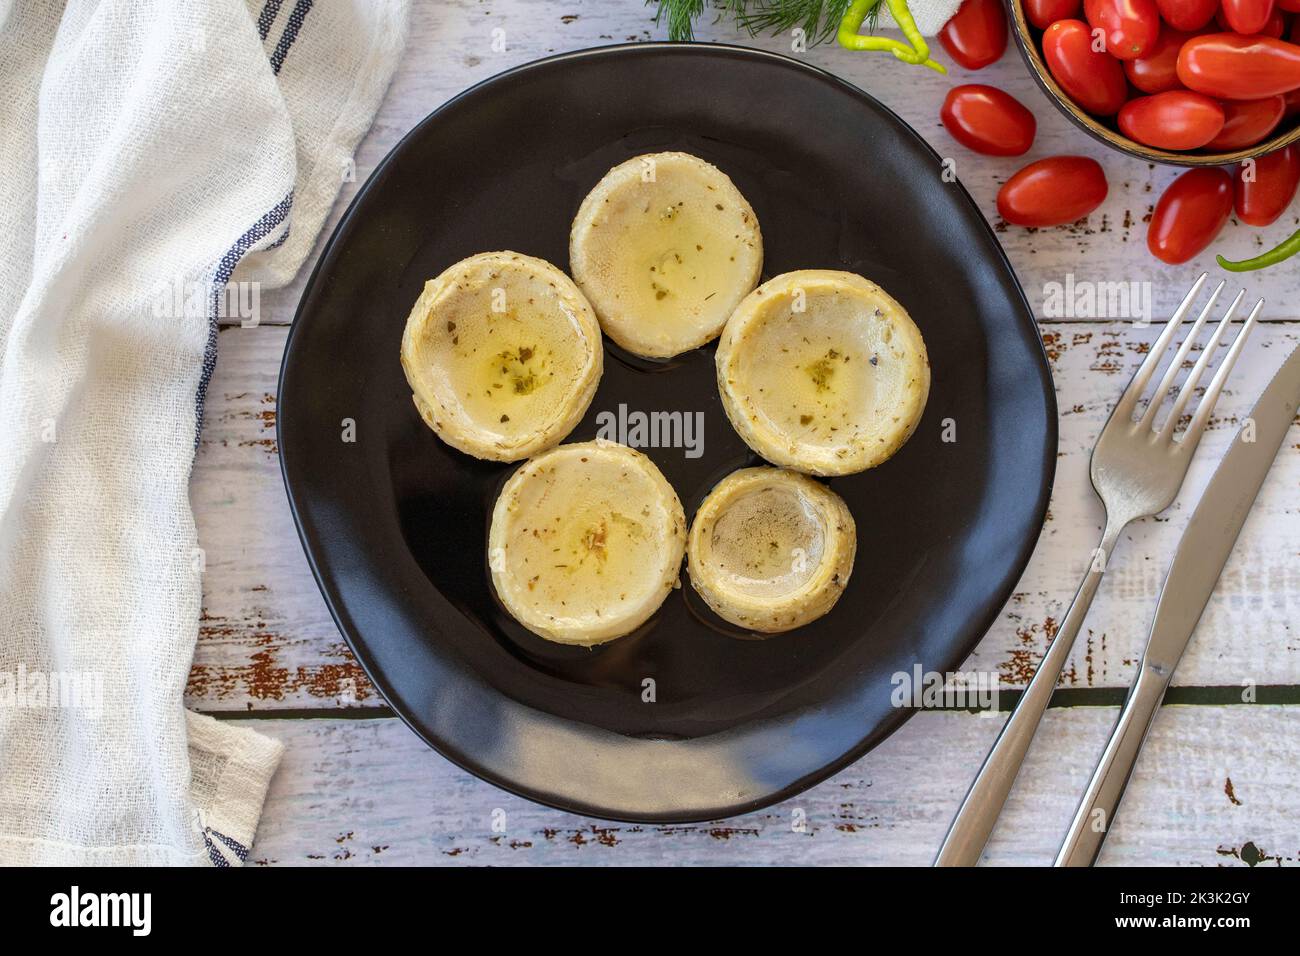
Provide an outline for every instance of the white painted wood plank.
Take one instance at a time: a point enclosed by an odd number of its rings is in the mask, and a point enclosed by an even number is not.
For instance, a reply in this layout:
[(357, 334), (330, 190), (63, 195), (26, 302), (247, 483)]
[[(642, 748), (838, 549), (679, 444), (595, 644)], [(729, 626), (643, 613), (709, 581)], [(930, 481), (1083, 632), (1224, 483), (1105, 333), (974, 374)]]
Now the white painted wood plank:
[(191, 502), (204, 555), (203, 606), (198, 646), (186, 689), (189, 705), (206, 709), (248, 709), (278, 706), (382, 704), (339, 634), (318, 591), (298, 539), (280, 475), (275, 437), (275, 391), (287, 330), (284, 326), (246, 329), (235, 326), (219, 333), (219, 359), (207, 393), (203, 431), (191, 481)]
[[(307, 567), (288, 511), (274, 445), (275, 390), (285, 328), (235, 328), (220, 333), (218, 364), (209, 392), (205, 427), (191, 488), (201, 544), (206, 550), (205, 615), (187, 695), (192, 706), (215, 711), (381, 704), (337, 633)], [(1101, 530), (1102, 515), (1088, 484), (1088, 455), (1108, 411), (1157, 330), (1132, 328), (1123, 322), (1044, 327), (1062, 413), (1057, 478), (1049, 520), (1015, 596), (967, 664), (1021, 685), (1042, 654), (1049, 630), (1060, 620)], [(1300, 510), (1300, 431), (1297, 427), (1289, 438), (1249, 520), (1196, 638), (1175, 677), (1175, 685), (1300, 685), (1300, 637), (1296, 625), (1300, 586), (1300, 540), (1295, 531)], [(1273, 370), (1300, 340), (1300, 323), (1260, 327), (1221, 403), (1179, 501), (1163, 518), (1134, 525), (1121, 546), (1062, 680), (1067, 687), (1126, 687), (1170, 557), (1191, 508), (1238, 423)]]
[[(1049, 519), (1032, 560), (1001, 620), (977, 649), (968, 666), (995, 670), (1011, 683), (1021, 686), (1030, 676), (1087, 567), (1101, 534), (1105, 516), (1088, 479), (1091, 450), (1115, 402), (1160, 330), (1114, 323), (1073, 327), (1049, 326), (1044, 335), (1054, 373), (1060, 417), (1058, 466)], [(1300, 515), (1300, 428), (1293, 424), (1175, 678), (1176, 685), (1300, 684), (1296, 601), (1300, 593), (1300, 541), (1295, 532)], [(1186, 523), (1214, 469), (1265, 384), (1300, 339), (1300, 329), (1290, 324), (1261, 327), (1245, 350), (1220, 400), (1178, 499), (1163, 515), (1131, 525), (1108, 564), (1108, 572), (1063, 677), (1062, 686), (1127, 686), (1142, 651), (1156, 598)]]
[[(1092, 156), (1102, 163), (1111, 185), (1105, 204), (1082, 224), (1033, 231), (1002, 225), (998, 234), (1035, 310), (1043, 309), (1045, 287), (1070, 275), (1087, 282), (1151, 282), (1157, 315), (1169, 313), (1189, 279), (1203, 269), (1215, 270), (1213, 251), (1240, 258), (1273, 245), (1300, 225), (1300, 206), (1265, 231), (1232, 222), (1211, 250), (1184, 266), (1170, 267), (1152, 258), (1145, 248), (1146, 220), (1162, 190), (1179, 174), (1173, 167), (1154, 167), (1108, 149), (1071, 125), (1036, 87), (1013, 44), (999, 62), (973, 74), (952, 63), (949, 76), (903, 66), (884, 54), (854, 53), (829, 44), (794, 53), (788, 36), (751, 38), (728, 23), (714, 24), (706, 14), (697, 33), (701, 40), (743, 44), (797, 56), (847, 79), (881, 100), (921, 133), (942, 156), (954, 159), (959, 177), (991, 222), (998, 223), (993, 200), (1000, 185), (1027, 161), (1061, 153)], [(499, 72), (550, 54), (621, 42), (665, 39), (666, 30), (653, 24), (653, 9), (635, 0), (440, 0), (415, 0), (408, 46), (374, 125), (358, 150), (356, 181), (346, 183), (316, 247), (318, 251), (361, 184), (396, 142), (428, 113), (460, 91)], [(1028, 156), (1017, 158), (980, 157), (955, 143), (938, 122), (938, 110), (951, 85), (966, 82), (988, 83), (1005, 89), (1023, 102), (1038, 118), (1038, 137)], [(1269, 299), (1271, 317), (1300, 317), (1300, 270), (1283, 267), (1254, 274), (1245, 279), (1248, 289)], [(261, 322), (289, 323), (316, 255), (287, 289), (262, 292)], [(504, 30), (505, 50), (493, 49), (494, 30)], [(707, 95), (707, 91), (671, 90), (671, 97)]]
[[(819, 786), (765, 811), (701, 825), (634, 825), (594, 821), (534, 804), (479, 781), (433, 753), (398, 720), (241, 720), (289, 745), (270, 792), (250, 860), (258, 864), (319, 865), (454, 865), (928, 864), (1001, 721), (965, 714), (931, 712), (919, 715), (864, 759)], [(1109, 865), (1294, 865), (1300, 857), (1300, 782), (1292, 770), (1300, 759), (1299, 711), (1294, 707), (1165, 707), (1159, 715), (1100, 862)], [(1114, 707), (1051, 710), (989, 847), (986, 863), (1039, 865), (1050, 864), (1095, 759), (1117, 715)], [(803, 833), (792, 826), (801, 813), (807, 825)]]

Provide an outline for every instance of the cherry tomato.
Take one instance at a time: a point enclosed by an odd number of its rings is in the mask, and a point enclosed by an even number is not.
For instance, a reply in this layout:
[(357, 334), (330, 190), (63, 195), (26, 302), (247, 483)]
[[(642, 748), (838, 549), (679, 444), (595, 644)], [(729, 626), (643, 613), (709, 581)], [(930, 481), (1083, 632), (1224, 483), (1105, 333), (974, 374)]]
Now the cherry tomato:
[(1130, 83), (1144, 93), (1157, 93), (1184, 88), (1177, 74), (1177, 56), (1182, 46), (1192, 35), (1165, 26), (1160, 32), (1154, 45), (1143, 58), (1124, 61), (1123, 66)]
[[(1031, 24), (1041, 30), (1047, 28), (1051, 23), (1061, 19), (1077, 18), (1080, 12), (1082, 4), (1081, 0), (1024, 0), (1024, 7), (1026, 15)], [(1294, 1), (1300, 4), (1300, 0)]]
[(1300, 113), (1300, 88), (1289, 92), (1283, 95), (1285, 104), (1284, 119), (1288, 119)]
[(1000, 0), (964, 0), (956, 13), (944, 26), (938, 34), (942, 44), (953, 59), (967, 69), (978, 70), (998, 60), (1007, 48), (1008, 28), (1006, 13)]
[(1103, 169), (1094, 159), (1078, 156), (1056, 156), (1032, 162), (1013, 175), (1003, 186), (997, 196), (997, 211), (1007, 222), (1021, 226), (1042, 227), (1071, 223), (1091, 213), (1105, 200), (1108, 188)]
[(1191, 32), (1200, 30), (1209, 24), (1219, 9), (1219, 0), (1156, 0), (1159, 12), (1166, 24), (1174, 29)]
[[(1286, 31), (1286, 16), (1275, 3), (1269, 18), (1262, 28), (1255, 32), (1261, 35), (1280, 39)], [(1236, 32), (1229, 22), (1222, 7), (1214, 18), (1219, 32)]]
[(1225, 33), (1197, 36), (1187, 41), (1180, 51), (1177, 64), (1178, 78), (1190, 89), (1223, 99), (1257, 99), (1287, 92), (1300, 87), (1300, 46), (1272, 38)]
[(1192, 150), (1205, 145), (1215, 138), (1224, 126), (1225, 110), (1217, 101), (1201, 94), (1185, 90), (1173, 90), (1149, 96), (1137, 97), (1127, 102), (1118, 114), (1118, 124), (1122, 132), (1131, 139), (1163, 150)]
[(1290, 13), (1300, 12), (1300, 0), (1277, 0), (1276, 6), (1281, 10)]
[(1274, 0), (1222, 0), (1221, 10), (1223, 18), (1229, 28), (1242, 35), (1253, 35), (1262, 32), (1273, 12)]
[(1291, 203), (1300, 185), (1300, 152), (1294, 144), (1260, 157), (1250, 163), (1239, 165), (1234, 180), (1234, 207), (1239, 220), (1249, 225), (1260, 227), (1269, 225), (1278, 219)]
[[(1275, 5), (1266, 23), (1258, 30), (1253, 32), (1259, 35), (1275, 38), (1281, 38), (1286, 31), (1286, 21), (1285, 16)], [(1220, 32), (1235, 32), (1221, 8), (1215, 19)]]
[(1015, 156), (1024, 154), (1031, 146), (1036, 132), (1036, 121), (1032, 113), (1012, 96), (997, 88), (984, 85), (971, 84), (953, 87), (946, 96), (940, 112), (941, 121), (953, 138), (975, 152), (998, 156)]
[(1160, 29), (1160, 16), (1154, 0), (1084, 0), (1085, 18), (1093, 29), (1101, 29), (1104, 33), (1106, 52), (1120, 60), (1130, 60), (1143, 56), (1153, 45)]
[(1182, 174), (1165, 191), (1157, 203), (1149, 226), (1147, 240), (1148, 248), (1155, 257), (1171, 265), (1184, 263), (1206, 249), (1222, 229), (1233, 209), (1233, 190), (1231, 177), (1224, 170), (1214, 167), (1199, 167)]
[(1065, 92), (1086, 111), (1099, 116), (1107, 116), (1116, 113), (1128, 97), (1126, 77), (1119, 61), (1107, 54), (1094, 51), (1089, 26), (1079, 20), (1062, 20), (1051, 24), (1043, 35), (1043, 53), (1050, 72)]
[(1225, 122), (1218, 134), (1205, 145), (1207, 150), (1214, 152), (1228, 152), (1252, 146), (1266, 139), (1282, 121), (1286, 107), (1285, 96), (1279, 95), (1258, 100), (1224, 101), (1222, 105), (1225, 116)]

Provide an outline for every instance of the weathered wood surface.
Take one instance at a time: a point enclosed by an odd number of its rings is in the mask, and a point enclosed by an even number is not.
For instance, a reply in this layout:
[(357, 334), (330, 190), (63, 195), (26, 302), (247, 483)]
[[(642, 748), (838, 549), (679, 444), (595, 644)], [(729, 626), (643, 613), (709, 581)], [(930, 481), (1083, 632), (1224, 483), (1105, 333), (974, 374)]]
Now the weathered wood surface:
[[(201, 542), (206, 550), (205, 613), (189, 692), (192, 705), (208, 710), (227, 710), (382, 705), (338, 635), (301, 552), (281, 483), (274, 433), (276, 375), (287, 329), (224, 329), (192, 489)], [(1158, 328), (1136, 329), (1119, 322), (1044, 326), (1044, 335), (1055, 378), (1061, 415), (1058, 471), (1048, 523), (1015, 595), (968, 663), (1016, 686), (1026, 682), (1064, 611), (1101, 532), (1102, 513), (1088, 483), (1088, 457), (1109, 410)], [(1300, 501), (1300, 427), (1296, 427), (1269, 478), (1187, 656), (1174, 677), (1178, 686), (1300, 685), (1300, 649), (1296, 605), (1300, 597), (1300, 537), (1296, 532)], [(1261, 325), (1245, 352), (1194, 463), (1179, 501), (1161, 517), (1132, 525), (1118, 552), (1061, 682), (1063, 687), (1127, 687), (1173, 549), (1199, 493), (1263, 383), (1300, 338), (1300, 323)]]
[[(301, 553), (283, 492), (275, 448), (275, 387), (285, 336), (315, 255), (289, 288), (261, 293), (260, 328), (224, 330), (191, 491), (206, 562), (202, 632), (187, 692), (190, 706), (217, 714), (265, 713), (248, 723), (289, 743), (253, 852), (259, 863), (927, 863), (1001, 721), (956, 713), (923, 713), (870, 755), (832, 780), (769, 811), (711, 825), (667, 827), (600, 824), (511, 797), (449, 765), (386, 713), (331, 621)], [(1131, 327), (1132, 310), (1061, 316), (1047, 297), (1054, 283), (1147, 283), (1155, 320), (1167, 315), (1192, 275), (1215, 266), (1210, 252), (1178, 269), (1160, 265), (1145, 250), (1145, 222), (1160, 192), (1178, 173), (1113, 154), (1070, 125), (1037, 91), (1013, 48), (995, 65), (974, 75), (955, 66), (949, 78), (903, 67), (887, 57), (817, 47), (798, 55), (855, 83), (892, 108), (946, 157), (996, 230), (1038, 316), (1054, 374), (1061, 417), (1058, 471), (1049, 521), (1017, 593), (967, 664), (1023, 683), (1062, 614), (1100, 529), (1101, 513), (1087, 485), (1087, 455), (1111, 404), (1156, 331)], [(1178, 698), (1198, 705), (1164, 707), (1103, 862), (1205, 864), (1294, 862), (1300, 855), (1297, 707), (1236, 703), (1243, 680), (1264, 686), (1261, 700), (1300, 700), (1300, 536), (1297, 532), (1300, 432), (1292, 431), (1175, 682)], [(409, 46), (374, 126), (358, 151), (356, 182), (348, 182), (316, 246), (320, 249), (357, 189), (392, 146), (432, 109), (477, 81), (550, 53), (664, 37), (641, 0), (415, 0)], [(1283, 268), (1245, 277), (1247, 289), (1270, 300), (1267, 313), (1194, 463), (1180, 502), (1163, 516), (1131, 527), (1062, 680), (1064, 704), (1109, 701), (1128, 683), (1171, 552), (1196, 496), (1264, 380), (1300, 338), (1300, 270)], [(1054, 707), (989, 852), (990, 862), (1048, 863), (1115, 713), (1112, 707)], [(1091, 155), (1103, 164), (1111, 184), (1107, 202), (1083, 223), (1031, 232), (997, 222), (993, 199), (1001, 183), (1027, 160), (1060, 153)], [(980, 158), (956, 145), (938, 123), (938, 106), (950, 84), (992, 83), (1019, 97), (1039, 119), (1038, 141), (1022, 159)], [(1243, 256), (1289, 233), (1300, 220), (1290, 214), (1264, 232), (1230, 222), (1215, 249)], [(791, 53), (789, 37), (751, 39), (705, 18), (700, 37)], [(807, 815), (808, 833), (789, 826), (796, 806)], [(492, 832), (492, 810), (505, 810), (506, 832)], [(375, 719), (330, 719), (346, 707)], [(493, 50), (494, 30), (504, 30), (505, 51)]]
[[(954, 160), (958, 177), (994, 226), (1034, 308), (1042, 309), (1045, 287), (1072, 274), (1081, 282), (1150, 282), (1157, 315), (1173, 308), (1190, 277), (1215, 268), (1213, 250), (1235, 258), (1270, 246), (1300, 226), (1299, 206), (1265, 231), (1231, 222), (1211, 251), (1181, 267), (1168, 267), (1146, 252), (1146, 220), (1162, 190), (1180, 172), (1172, 167), (1154, 167), (1114, 152), (1078, 130), (1038, 91), (1013, 44), (996, 64), (972, 73), (951, 62), (948, 77), (923, 69), (907, 69), (886, 54), (851, 53), (832, 45), (810, 47), (804, 54), (792, 51), (790, 36), (753, 38), (705, 15), (697, 34), (700, 39), (751, 46), (790, 55), (843, 77), (876, 97), (910, 124), (944, 157)], [(404, 134), (451, 96), (502, 71), (551, 54), (616, 43), (665, 39), (666, 30), (653, 24), (653, 9), (635, 0), (441, 0), (415, 0), (409, 42), (393, 84), (356, 156), (356, 182), (347, 182), (318, 242), (318, 250), (367, 176)], [(1029, 231), (999, 223), (993, 200), (1002, 182), (1028, 161), (1060, 153), (1092, 156), (1104, 166), (1111, 189), (1105, 204), (1081, 224)], [(1035, 144), (1025, 157), (1001, 158), (979, 156), (961, 147), (944, 130), (937, 117), (944, 94), (952, 85), (969, 82), (988, 83), (1013, 94), (1033, 112), (1039, 124)], [(1249, 279), (1249, 287), (1270, 298), (1272, 318), (1300, 317), (1300, 269), (1276, 269)], [(262, 296), (262, 322), (291, 322), (310, 268), (305, 268), (287, 290)], [(707, 90), (674, 89), (665, 96), (707, 96)], [(496, 30), (504, 31), (505, 49), (499, 52), (493, 47)]]
[[(697, 825), (636, 825), (597, 821), (532, 804), (476, 779), (431, 752), (399, 720), (257, 720), (242, 722), (288, 743), (284, 764), (274, 780), (250, 860), (260, 864), (349, 865), (368, 864), (489, 865), (929, 864), (975, 768), (996, 734), (999, 722), (964, 713), (921, 713), (855, 765), (809, 791), (761, 812)], [(1300, 745), (1294, 709), (1262, 705), (1166, 707), (1161, 711), (1100, 861), (1104, 864), (1294, 865), (1300, 857), (1300, 784), (1294, 771)], [(1113, 707), (1051, 709), (987, 852), (987, 863), (1050, 864), (1116, 713)]]

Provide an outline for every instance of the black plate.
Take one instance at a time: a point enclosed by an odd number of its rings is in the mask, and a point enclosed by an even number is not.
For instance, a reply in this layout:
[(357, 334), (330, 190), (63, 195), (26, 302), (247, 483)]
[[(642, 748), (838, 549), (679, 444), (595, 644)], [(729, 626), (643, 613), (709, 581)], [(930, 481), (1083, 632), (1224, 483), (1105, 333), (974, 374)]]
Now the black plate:
[[(911, 713), (891, 705), (892, 675), (919, 663), (928, 670), (955, 670), (991, 624), (1026, 564), (1044, 518), (1055, 461), (1057, 419), (1049, 369), (1025, 298), (994, 236), (962, 186), (942, 179), (940, 158), (903, 122), (865, 93), (815, 68), (771, 53), (712, 45), (639, 44), (598, 49), (541, 60), (486, 81), (439, 108), (402, 140), (366, 183), (333, 235), (307, 287), (290, 336), (281, 374), (278, 427), (284, 477), (304, 547), (335, 619), (366, 671), (397, 713), (446, 758), (504, 788), (550, 805), (605, 818), (653, 821), (709, 820), (764, 806), (819, 781), (881, 741)], [(522, 630), (495, 603), (484, 558), (487, 523), (496, 492), (514, 466), (476, 461), (445, 446), (422, 424), (397, 361), (404, 321), (425, 280), (470, 253), (508, 248), (567, 266), (567, 229), (580, 200), (610, 166), (639, 153), (671, 149), (694, 152), (727, 172), (753, 205), (764, 233), (765, 277), (800, 268), (850, 269), (878, 281), (911, 312), (929, 347), (934, 382), (920, 430), (893, 460), (868, 473), (830, 482), (856, 515), (858, 559), (847, 591), (830, 615), (803, 629), (761, 641), (740, 639), (683, 586), (642, 631), (593, 650), (553, 645)], [(724, 419), (714, 379), (712, 345), (661, 365), (632, 360), (608, 347), (605, 372), (591, 410), (568, 440), (591, 440), (602, 409), (704, 411), (704, 455), (690, 460), (681, 449), (646, 449), (680, 494), (689, 519), (714, 481), (756, 460)], [(645, 679), (655, 680), (656, 702), (642, 702)], [(955, 422), (956, 442), (940, 440), (948, 418)], [(340, 440), (348, 418), (355, 422), (355, 442)]]

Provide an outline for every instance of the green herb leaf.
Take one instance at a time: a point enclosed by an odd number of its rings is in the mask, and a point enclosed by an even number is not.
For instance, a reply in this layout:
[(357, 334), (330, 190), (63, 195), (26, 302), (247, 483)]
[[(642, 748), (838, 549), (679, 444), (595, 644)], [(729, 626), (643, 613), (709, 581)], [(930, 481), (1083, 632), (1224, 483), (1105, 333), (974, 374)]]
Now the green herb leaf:
[[(725, 18), (733, 20), (752, 35), (763, 33), (777, 34), (801, 27), (810, 46), (834, 38), (841, 20), (853, 0), (714, 0), (711, 4), (706, 0), (646, 0), (657, 4), (655, 23), (666, 22), (670, 40), (687, 41), (694, 39), (693, 25), (709, 6), (718, 12), (715, 23)], [(875, 31), (879, 13), (878, 4), (868, 15), (866, 23), (870, 30)]]

